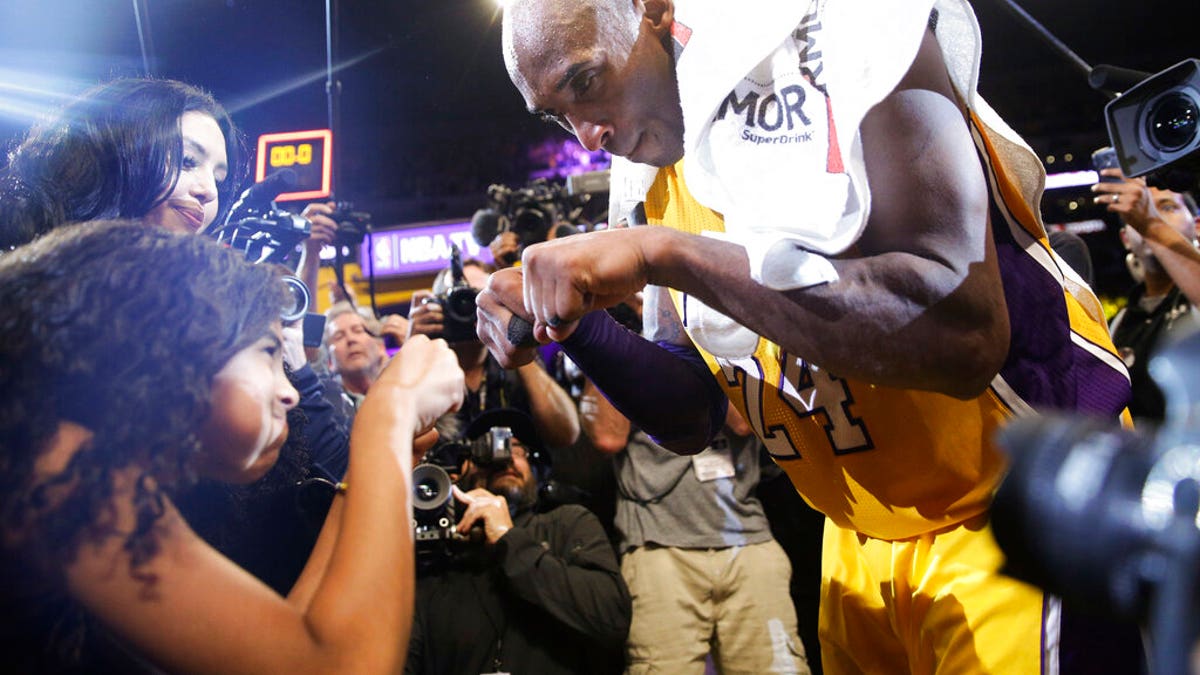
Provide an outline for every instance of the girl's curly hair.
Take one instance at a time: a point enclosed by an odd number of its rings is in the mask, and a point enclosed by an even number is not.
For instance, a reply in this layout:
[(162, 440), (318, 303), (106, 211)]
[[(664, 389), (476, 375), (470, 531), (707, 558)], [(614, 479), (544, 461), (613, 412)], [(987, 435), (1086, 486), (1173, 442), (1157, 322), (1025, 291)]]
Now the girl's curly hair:
[(182, 167), (183, 149), (180, 119), (185, 112), (201, 112), (213, 117), (224, 135), (230, 176), (218, 186), (221, 219), (244, 172), (242, 139), (227, 112), (209, 93), (186, 83), (166, 79), (122, 78), (99, 85), (81, 94), (49, 120), (32, 128), (20, 145), (10, 153), (8, 164), (0, 176), (0, 250), (18, 246), (62, 224), (103, 219), (143, 217), (174, 189)]
[[(136, 494), (137, 528), (124, 536), (135, 569), (157, 553), (153, 526), (164, 510), (164, 499), (193, 482), (192, 461), (199, 450), (198, 431), (210, 412), (211, 384), (216, 373), (239, 351), (267, 334), (283, 307), (284, 292), (275, 269), (248, 264), (237, 254), (201, 237), (179, 235), (131, 222), (109, 221), (60, 228), (26, 246), (0, 255), (0, 380), (5, 394), (0, 399), (0, 532), (30, 534), (21, 537), (38, 561), (68, 563), (84, 538), (113, 535), (107, 524), (114, 472), (133, 466), (139, 471)], [(32, 469), (62, 420), (77, 422), (95, 435), (56, 477), (37, 479)]]

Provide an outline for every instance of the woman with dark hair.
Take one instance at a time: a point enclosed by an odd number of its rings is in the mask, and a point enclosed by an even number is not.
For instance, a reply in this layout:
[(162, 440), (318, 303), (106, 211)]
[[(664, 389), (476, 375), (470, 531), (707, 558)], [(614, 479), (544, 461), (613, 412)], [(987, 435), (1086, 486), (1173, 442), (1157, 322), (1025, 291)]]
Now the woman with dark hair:
[(413, 562), (408, 500), (413, 438), (461, 401), (462, 374), (445, 342), (414, 341), (386, 368), (359, 410), (346, 487), (336, 498), (309, 562), (287, 598), (275, 593), (201, 541), (175, 509), (174, 497), (199, 476), (246, 484), (269, 470), (287, 436), (286, 413), (298, 396), (283, 374), (279, 317), (284, 298), (274, 271), (251, 265), (211, 241), (127, 223), (90, 223), (57, 230), (0, 258), (0, 389), (0, 575), (0, 636), (7, 667), (19, 672), (121, 670), (142, 666), (196, 672), (395, 672), (401, 668), (411, 618)]
[(136, 218), (177, 231), (197, 232), (215, 220), (231, 201), (228, 197), (241, 178), (241, 141), (227, 112), (211, 95), (191, 85), (166, 79), (118, 79), (87, 90), (48, 121), (34, 127), (17, 149), (11, 152), (0, 185), (0, 250), (20, 245), (62, 224), (98, 219)]
[[(227, 112), (211, 95), (194, 86), (173, 80), (130, 78), (97, 85), (69, 103), (51, 119), (31, 130), (0, 175), (0, 251), (25, 243), (64, 224), (100, 218), (139, 218), (146, 224), (181, 233), (199, 233), (227, 211), (242, 174), (241, 141)], [(301, 392), (301, 401), (288, 417), (293, 433), (270, 476), (250, 486), (204, 481), (176, 497), (176, 504), (203, 538), (277, 590), (284, 593), (295, 583), (317, 538), (327, 502), (321, 496), (300, 512), (297, 485), (311, 477), (340, 479), (347, 467), (348, 433), (322, 398), (320, 380), (306, 363), (297, 330), (285, 329), (285, 359), (293, 385)]]
[[(227, 211), (243, 174), (240, 137), (224, 108), (207, 92), (179, 81), (131, 77), (97, 85), (69, 103), (51, 119), (33, 128), (15, 151), (0, 176), (0, 251), (25, 243), (64, 224), (102, 218), (139, 218), (146, 224), (181, 233), (199, 233)], [(297, 513), (297, 484), (312, 477), (340, 479), (346, 469), (348, 434), (322, 399), (319, 379), (306, 364), (298, 336), (285, 329), (285, 354), (291, 380), (302, 396), (299, 406), (288, 416), (294, 432), (270, 476), (251, 486), (231, 486), (205, 480), (175, 500), (199, 535), (280, 592), (288, 590), (299, 575), (318, 536), (325, 502), (320, 498), (304, 513)]]

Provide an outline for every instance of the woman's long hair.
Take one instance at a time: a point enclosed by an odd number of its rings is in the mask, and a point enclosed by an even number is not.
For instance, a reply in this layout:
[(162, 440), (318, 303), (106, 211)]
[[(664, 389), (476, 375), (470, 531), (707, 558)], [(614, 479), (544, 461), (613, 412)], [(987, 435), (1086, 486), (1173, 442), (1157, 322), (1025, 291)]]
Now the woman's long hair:
[(222, 218), (231, 201), (231, 193), (243, 179), (242, 141), (227, 112), (210, 94), (191, 85), (167, 79), (131, 78), (111, 81), (86, 91), (49, 120), (35, 127), (11, 154), (0, 182), (0, 250), (18, 246), (64, 223), (104, 219), (141, 218), (170, 194), (179, 178), (183, 152), (180, 118), (186, 112), (202, 112), (214, 118), (224, 135), (230, 174), (218, 187), (220, 210), (217, 217)]
[[(239, 255), (203, 237), (179, 235), (137, 223), (99, 222), (57, 229), (29, 245), (0, 255), (0, 386), (0, 533), (21, 540), (25, 552), (53, 568), (71, 560), (84, 538), (113, 535), (107, 524), (114, 472), (136, 466), (136, 530), (122, 534), (135, 570), (158, 551), (153, 527), (164, 511), (164, 499), (193, 482), (192, 463), (200, 449), (197, 432), (210, 414), (212, 378), (236, 353), (268, 333), (283, 304), (283, 289), (273, 268), (247, 264)], [(64, 419), (82, 425), (95, 435), (56, 476), (34, 475), (35, 464)]]

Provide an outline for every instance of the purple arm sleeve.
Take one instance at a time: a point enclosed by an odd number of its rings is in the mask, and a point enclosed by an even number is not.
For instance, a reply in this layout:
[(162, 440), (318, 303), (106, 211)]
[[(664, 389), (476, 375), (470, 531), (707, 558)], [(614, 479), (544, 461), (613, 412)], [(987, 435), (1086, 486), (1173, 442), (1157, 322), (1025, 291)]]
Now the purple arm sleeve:
[(569, 338), (562, 342), (563, 351), (571, 358), (615, 407), (662, 446), (682, 455), (702, 451), (724, 424), (728, 400), (695, 347), (650, 342), (620, 325), (604, 311), (595, 311), (586, 315)]

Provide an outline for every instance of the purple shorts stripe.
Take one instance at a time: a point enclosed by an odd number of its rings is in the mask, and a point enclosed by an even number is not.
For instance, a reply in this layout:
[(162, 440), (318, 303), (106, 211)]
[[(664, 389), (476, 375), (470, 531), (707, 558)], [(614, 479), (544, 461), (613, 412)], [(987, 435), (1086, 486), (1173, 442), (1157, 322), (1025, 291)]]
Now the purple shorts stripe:
[(1134, 675), (1146, 672), (1145, 657), (1138, 624), (1130, 622), (1121, 622), (1096, 616), (1063, 603), (1060, 620), (1060, 635), (1058, 675), (1092, 675), (1098, 673), (1128, 673)]

